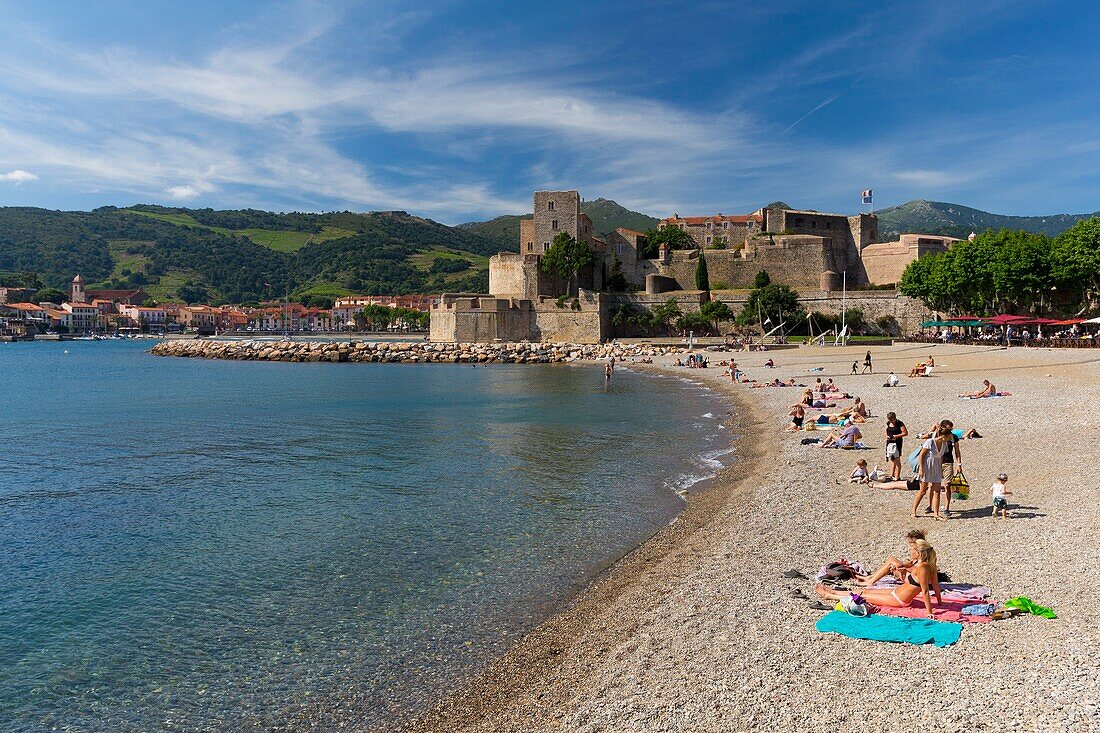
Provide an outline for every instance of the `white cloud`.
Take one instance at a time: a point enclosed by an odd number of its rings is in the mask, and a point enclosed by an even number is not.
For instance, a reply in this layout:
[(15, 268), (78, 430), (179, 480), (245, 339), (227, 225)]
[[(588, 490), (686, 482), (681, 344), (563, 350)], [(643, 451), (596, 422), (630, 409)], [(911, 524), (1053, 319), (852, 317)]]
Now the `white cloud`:
[(892, 174), (893, 178), (899, 181), (916, 185), (922, 187), (941, 187), (961, 182), (963, 177), (951, 172), (936, 170), (914, 169), (897, 171)]
[(177, 185), (164, 189), (164, 193), (172, 199), (181, 200), (188, 200), (196, 198), (202, 193), (197, 187), (190, 185)]
[(0, 180), (18, 185), (24, 183), (38, 180), (38, 176), (25, 170), (20, 169), (16, 169), (0, 175)]

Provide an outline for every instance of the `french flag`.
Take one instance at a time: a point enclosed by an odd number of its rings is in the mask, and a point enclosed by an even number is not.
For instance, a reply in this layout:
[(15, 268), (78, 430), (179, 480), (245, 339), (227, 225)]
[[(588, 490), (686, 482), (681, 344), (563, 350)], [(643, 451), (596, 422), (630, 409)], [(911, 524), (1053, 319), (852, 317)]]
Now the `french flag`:
[(871, 204), (873, 199), (873, 193), (871, 189), (867, 189), (862, 192), (862, 204)]

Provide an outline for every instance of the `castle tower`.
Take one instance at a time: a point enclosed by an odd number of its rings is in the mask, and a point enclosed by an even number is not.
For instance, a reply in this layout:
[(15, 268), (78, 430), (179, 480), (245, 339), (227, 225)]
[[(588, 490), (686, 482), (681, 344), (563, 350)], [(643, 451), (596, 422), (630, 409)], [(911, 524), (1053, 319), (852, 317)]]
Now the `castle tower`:
[(86, 302), (86, 299), (84, 287), (84, 281), (81, 275), (77, 274), (72, 281), (71, 290), (71, 302), (76, 303), (82, 303)]

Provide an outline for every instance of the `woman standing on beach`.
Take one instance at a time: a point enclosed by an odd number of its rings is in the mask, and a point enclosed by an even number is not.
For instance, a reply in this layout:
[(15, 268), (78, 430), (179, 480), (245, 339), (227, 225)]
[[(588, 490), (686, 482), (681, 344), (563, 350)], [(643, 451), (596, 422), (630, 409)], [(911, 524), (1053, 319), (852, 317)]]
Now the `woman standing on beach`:
[(943, 446), (950, 432), (948, 428), (939, 427), (923, 444), (918, 455), (918, 478), (921, 483), (921, 487), (912, 507), (911, 516), (916, 519), (917, 509), (926, 493), (931, 489), (934, 508), (934, 518), (938, 521), (946, 521), (940, 514), (940, 493), (942, 489), (942, 460)]
[(908, 435), (908, 431), (904, 423), (898, 419), (895, 412), (888, 412), (886, 418), (885, 432), (886, 444), (886, 458), (890, 466), (890, 477), (894, 480), (901, 480), (901, 462), (903, 439)]
[(870, 350), (868, 350), (865, 356), (863, 369), (863, 373), (873, 373), (872, 362), (872, 358)]

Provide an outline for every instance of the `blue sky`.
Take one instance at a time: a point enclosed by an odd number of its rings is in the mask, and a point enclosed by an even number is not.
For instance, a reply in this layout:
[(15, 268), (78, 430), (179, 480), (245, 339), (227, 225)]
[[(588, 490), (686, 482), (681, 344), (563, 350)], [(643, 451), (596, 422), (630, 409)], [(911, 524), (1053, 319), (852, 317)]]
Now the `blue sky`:
[(996, 2), (907, 3), (821, 2), (374, 2), (8, 2), (0, 4), (0, 204), (72, 209), (135, 203), (286, 210), (403, 209), (449, 223), (529, 210), (532, 189), (577, 187), (586, 198), (603, 196), (654, 215), (746, 212), (778, 198), (801, 207), (855, 213), (861, 188), (874, 188), (878, 208), (917, 198), (956, 202), (1000, 213), (1035, 214), (1100, 210), (1100, 10), (1092, 3)]

